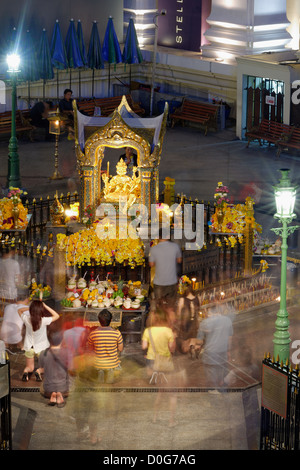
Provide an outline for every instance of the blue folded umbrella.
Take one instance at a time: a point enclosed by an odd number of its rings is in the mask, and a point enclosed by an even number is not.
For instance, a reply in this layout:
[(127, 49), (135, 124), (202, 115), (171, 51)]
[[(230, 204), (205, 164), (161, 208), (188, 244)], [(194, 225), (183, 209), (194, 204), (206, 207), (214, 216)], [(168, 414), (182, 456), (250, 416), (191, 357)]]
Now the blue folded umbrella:
[(43, 29), (41, 38), (38, 51), (38, 60), (40, 77), (44, 80), (46, 80), (53, 79), (54, 75), (52, 63), (49, 43), (46, 29)]
[(57, 19), (56, 21), (52, 36), (50, 48), (52, 63), (53, 67), (57, 69), (62, 70), (68, 68), (68, 64), (67, 60), (65, 47), (62, 36), (60, 28), (59, 22)]
[(88, 64), (89, 68), (93, 70), (92, 77), (92, 95), (94, 98), (94, 84), (95, 70), (104, 69), (104, 63), (102, 55), (101, 43), (98, 30), (97, 23), (95, 20), (93, 24), (90, 38), (87, 59), (88, 59)]
[(112, 17), (109, 17), (104, 38), (102, 50), (102, 54), (105, 61), (106, 61), (110, 64), (116, 64), (122, 62), (122, 56), (117, 36), (115, 31)]
[(59, 99), (59, 70), (64, 70), (68, 68), (68, 64), (67, 60), (65, 47), (62, 36), (60, 26), (57, 19), (55, 25), (53, 32), (51, 42), (50, 49), (53, 67), (57, 69), (57, 99)]
[(84, 39), (83, 35), (82, 24), (80, 20), (78, 20), (77, 27), (77, 34), (79, 46), (80, 51), (83, 64), (83, 65), (85, 68), (88, 64), (87, 56), (85, 46)]
[(122, 57), (124, 63), (129, 64), (141, 63), (143, 60), (142, 54), (139, 46), (135, 26), (132, 18), (130, 18), (129, 24), (127, 30)]
[(34, 82), (32, 81), (37, 81), (41, 78), (40, 76), (37, 58), (36, 44), (31, 33), (28, 29), (25, 34), (22, 42), (21, 55), (22, 61), (21, 74), (21, 78), (25, 81)]
[(109, 66), (108, 89), (108, 94), (110, 97), (110, 65), (120, 63), (122, 62), (122, 56), (117, 36), (115, 31), (112, 17), (109, 17), (104, 38), (102, 50), (103, 59), (108, 62)]
[(68, 63), (68, 67), (75, 69), (84, 66), (79, 45), (78, 37), (76, 31), (73, 18), (71, 19), (65, 40), (66, 55)]
[(101, 45), (98, 29), (96, 20), (95, 22), (94, 20), (93, 24), (90, 38), (87, 58), (88, 60), (88, 65), (90, 69), (100, 69), (104, 68), (104, 61), (103, 61)]

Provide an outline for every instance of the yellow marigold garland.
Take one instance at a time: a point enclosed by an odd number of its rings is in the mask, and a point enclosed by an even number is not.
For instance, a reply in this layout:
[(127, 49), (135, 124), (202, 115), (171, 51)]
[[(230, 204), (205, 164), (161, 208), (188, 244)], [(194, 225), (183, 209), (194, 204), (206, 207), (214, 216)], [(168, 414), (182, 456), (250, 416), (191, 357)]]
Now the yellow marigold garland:
[[(237, 204), (232, 207), (227, 205), (224, 208), (224, 216), (222, 224), (222, 232), (230, 234), (231, 233), (236, 233), (241, 236), (243, 234), (245, 227), (245, 218), (247, 209), (245, 205), (241, 204)], [(212, 228), (217, 231), (218, 229), (218, 224), (217, 217), (216, 213), (214, 213), (211, 220), (212, 224)], [(254, 230), (261, 233), (262, 228), (256, 221), (254, 224)]]
[(132, 267), (144, 264), (144, 245), (140, 238), (135, 239), (131, 238), (121, 239), (116, 238), (112, 239), (108, 238), (100, 239), (95, 233), (95, 225), (88, 229), (82, 230), (68, 236), (61, 234), (57, 234), (57, 241), (59, 248), (65, 250), (66, 262), (67, 266), (72, 266), (76, 265), (80, 266), (85, 264), (90, 265), (92, 261), (99, 265), (110, 265), (114, 263), (127, 263)]
[[(2, 198), (0, 201), (0, 229), (4, 230), (8, 230), (14, 227), (14, 222), (12, 212), (14, 206), (13, 201), (9, 198)], [(27, 225), (27, 218), (28, 210), (24, 207), (22, 203), (18, 203), (17, 206), (19, 210), (19, 226), (24, 229)]]

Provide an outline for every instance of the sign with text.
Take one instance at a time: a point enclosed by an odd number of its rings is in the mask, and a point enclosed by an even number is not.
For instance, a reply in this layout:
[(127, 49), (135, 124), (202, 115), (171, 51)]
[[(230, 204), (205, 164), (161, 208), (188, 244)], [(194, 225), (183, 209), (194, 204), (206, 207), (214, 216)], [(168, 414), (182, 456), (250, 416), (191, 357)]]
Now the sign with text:
[(284, 418), (286, 418), (287, 410), (288, 378), (287, 375), (264, 364), (263, 363), (262, 386), (262, 406), (279, 415)]
[(166, 15), (158, 17), (158, 45), (174, 48), (200, 52), (201, 41), (202, 9), (202, 0), (158, 0), (158, 10), (166, 9)]
[(266, 103), (266, 104), (271, 105), (275, 105), (275, 97), (273, 96), (267, 95), (265, 99)]

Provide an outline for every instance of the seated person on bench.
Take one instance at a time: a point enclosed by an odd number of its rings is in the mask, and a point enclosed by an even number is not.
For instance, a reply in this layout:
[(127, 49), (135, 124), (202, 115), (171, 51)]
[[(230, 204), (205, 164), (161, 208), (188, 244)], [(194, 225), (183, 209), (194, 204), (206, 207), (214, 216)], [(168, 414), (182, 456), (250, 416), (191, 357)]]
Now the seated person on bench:
[(73, 100), (72, 95), (73, 93), (71, 89), (65, 89), (64, 92), (64, 97), (63, 99), (59, 101), (59, 109), (61, 113), (68, 117), (68, 121), (66, 123), (69, 132), (68, 136), (68, 140), (74, 140), (74, 117), (73, 106), (72, 104)]

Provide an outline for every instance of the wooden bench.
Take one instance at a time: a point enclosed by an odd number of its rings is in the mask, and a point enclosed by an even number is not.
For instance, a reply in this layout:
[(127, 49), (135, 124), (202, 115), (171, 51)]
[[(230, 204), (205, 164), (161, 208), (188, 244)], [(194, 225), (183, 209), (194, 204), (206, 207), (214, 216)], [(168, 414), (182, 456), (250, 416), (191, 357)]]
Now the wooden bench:
[[(122, 99), (122, 96), (118, 96), (116, 97), (98, 98), (83, 100), (77, 102), (77, 106), (79, 110), (90, 116), (94, 116), (95, 107), (100, 107), (101, 111), (101, 116), (110, 116), (119, 105)], [(126, 95), (127, 101), (130, 107), (135, 113), (139, 115), (144, 115), (145, 111), (139, 104), (133, 101), (131, 95)]]
[(171, 122), (171, 127), (174, 127), (176, 121), (181, 121), (184, 126), (186, 121), (198, 123), (205, 126), (205, 134), (206, 136), (209, 128), (213, 128), (217, 131), (218, 127), (217, 122), (219, 106), (203, 102), (193, 101), (189, 99), (184, 98), (181, 106), (174, 111), (170, 116)]
[(274, 121), (263, 119), (260, 123), (258, 127), (253, 128), (249, 131), (244, 134), (248, 140), (247, 146), (248, 148), (251, 141), (258, 140), (260, 145), (262, 145), (262, 141), (266, 141), (269, 145), (272, 144), (277, 145), (278, 141), (282, 140), (284, 138), (288, 138), (292, 135), (293, 128), (292, 126)]
[(91, 116), (95, 115), (94, 114), (95, 106), (95, 101), (93, 100), (82, 100), (77, 102), (77, 106), (78, 110), (84, 114)]
[[(33, 141), (32, 132), (35, 128), (30, 122), (29, 110), (22, 111), (20, 110), (16, 110), (16, 133), (23, 135), (24, 133), (28, 134), (30, 140)], [(6, 111), (8, 112), (0, 113), (0, 135), (9, 134), (11, 133), (11, 126), (12, 122), (11, 115), (11, 111)]]
[(300, 150), (300, 128), (296, 128), (294, 127), (290, 136), (283, 136), (277, 143), (278, 149), (276, 154), (279, 158), (281, 152), (285, 149), (292, 150)]

